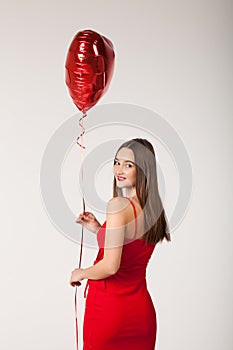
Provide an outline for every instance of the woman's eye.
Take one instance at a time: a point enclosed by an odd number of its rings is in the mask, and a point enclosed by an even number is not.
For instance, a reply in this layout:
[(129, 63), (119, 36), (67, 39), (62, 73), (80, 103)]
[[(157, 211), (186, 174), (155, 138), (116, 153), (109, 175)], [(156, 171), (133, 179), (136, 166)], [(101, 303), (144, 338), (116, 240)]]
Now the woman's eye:
[[(118, 162), (119, 165), (119, 162), (115, 160), (114, 163), (115, 166)], [(131, 167), (132, 167), (132, 165), (128, 163), (128, 164), (125, 165)]]

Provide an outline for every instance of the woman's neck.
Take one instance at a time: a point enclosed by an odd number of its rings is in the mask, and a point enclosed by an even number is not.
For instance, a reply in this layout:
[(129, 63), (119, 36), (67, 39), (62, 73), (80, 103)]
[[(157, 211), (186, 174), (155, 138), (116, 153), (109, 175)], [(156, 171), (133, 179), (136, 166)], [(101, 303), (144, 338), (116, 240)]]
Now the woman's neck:
[(122, 192), (124, 197), (134, 198), (137, 199), (136, 191), (136, 187), (134, 186), (132, 187), (126, 187), (122, 188)]

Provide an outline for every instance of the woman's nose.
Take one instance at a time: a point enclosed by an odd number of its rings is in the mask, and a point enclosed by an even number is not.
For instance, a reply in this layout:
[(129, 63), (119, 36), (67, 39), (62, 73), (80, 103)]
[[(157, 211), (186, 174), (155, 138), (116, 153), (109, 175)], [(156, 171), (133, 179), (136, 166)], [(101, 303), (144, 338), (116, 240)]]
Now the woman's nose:
[(118, 168), (117, 173), (117, 175), (119, 175), (123, 173), (122, 168)]

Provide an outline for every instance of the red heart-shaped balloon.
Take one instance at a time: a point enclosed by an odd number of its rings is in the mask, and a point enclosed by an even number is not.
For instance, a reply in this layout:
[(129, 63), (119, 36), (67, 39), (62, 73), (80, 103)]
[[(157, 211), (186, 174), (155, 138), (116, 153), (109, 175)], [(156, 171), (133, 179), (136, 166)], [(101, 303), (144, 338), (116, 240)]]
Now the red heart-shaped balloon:
[(115, 55), (113, 45), (109, 39), (91, 30), (84, 30), (77, 33), (70, 45), (67, 56), (65, 67), (66, 71), (65, 75), (65, 79), (71, 98), (80, 111), (84, 113), (96, 104), (98, 101), (107, 90), (113, 74)]

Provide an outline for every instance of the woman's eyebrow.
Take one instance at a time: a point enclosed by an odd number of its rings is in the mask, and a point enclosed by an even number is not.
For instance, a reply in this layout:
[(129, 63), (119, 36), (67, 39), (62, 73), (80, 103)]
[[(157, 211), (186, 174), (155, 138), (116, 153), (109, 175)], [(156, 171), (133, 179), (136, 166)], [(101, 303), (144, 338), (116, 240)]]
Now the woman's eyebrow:
[[(126, 162), (130, 162), (134, 164), (135, 164), (133, 161), (129, 160), (123, 160)], [(116, 156), (115, 159), (115, 160), (119, 160)]]

